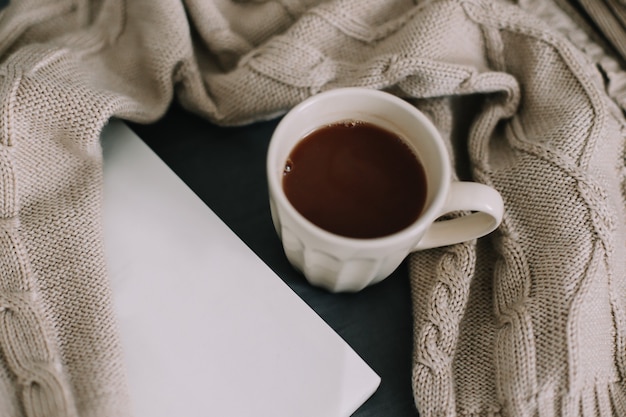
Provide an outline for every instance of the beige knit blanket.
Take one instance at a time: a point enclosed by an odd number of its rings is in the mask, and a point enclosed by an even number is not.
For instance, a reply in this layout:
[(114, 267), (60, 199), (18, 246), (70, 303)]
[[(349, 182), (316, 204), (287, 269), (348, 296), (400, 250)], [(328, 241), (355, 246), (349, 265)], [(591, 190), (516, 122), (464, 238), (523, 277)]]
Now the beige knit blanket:
[(506, 214), (500, 229), (480, 241), (414, 254), (410, 259), (414, 329), (413, 393), (421, 416), (626, 416), (626, 244), (624, 119), (618, 105), (623, 70), (550, 0), (525, 0), (514, 6), (497, 0), (441, 0), (418, 3), (406, 0), (12, 0), (0, 13), (0, 417), (129, 416), (130, 408), (102, 246), (102, 158), (98, 134), (111, 116), (147, 123), (160, 117), (173, 99), (210, 120), (221, 124), (241, 124), (277, 116), (312, 94), (337, 87), (358, 86), (387, 90), (411, 101), (430, 116), (448, 142), (458, 175), (495, 186), (505, 199)]

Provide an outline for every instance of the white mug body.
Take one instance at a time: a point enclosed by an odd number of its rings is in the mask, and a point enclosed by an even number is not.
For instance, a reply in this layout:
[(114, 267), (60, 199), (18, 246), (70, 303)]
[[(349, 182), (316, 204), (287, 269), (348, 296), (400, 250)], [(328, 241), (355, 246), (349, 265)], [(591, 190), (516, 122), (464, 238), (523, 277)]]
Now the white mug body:
[[(287, 113), (276, 128), (270, 142), (267, 158), (267, 170), (271, 216), (289, 262), (304, 275), (309, 282), (333, 292), (358, 291), (389, 276), (412, 251), (450, 244), (482, 236), (496, 228), (502, 217), (502, 200), (496, 191), (481, 184), (454, 183), (453, 187), (459, 196), (450, 196), (451, 182), (451, 166), (445, 145), (436, 128), (424, 114), (407, 102), (391, 94), (376, 90), (360, 88), (343, 88), (320, 93), (304, 101)], [(283, 189), (282, 182), (286, 162), (295, 146), (315, 129), (347, 120), (355, 120), (372, 123), (396, 134), (412, 149), (423, 166), (426, 176), (426, 195), (424, 208), (419, 216), (411, 225), (391, 235), (375, 238), (360, 239), (341, 236), (318, 227), (299, 213), (289, 201)], [(454, 224), (429, 230), (437, 218), (444, 213), (461, 209), (477, 211), (477, 215), (471, 215)], [(466, 185), (473, 188), (464, 189)]]

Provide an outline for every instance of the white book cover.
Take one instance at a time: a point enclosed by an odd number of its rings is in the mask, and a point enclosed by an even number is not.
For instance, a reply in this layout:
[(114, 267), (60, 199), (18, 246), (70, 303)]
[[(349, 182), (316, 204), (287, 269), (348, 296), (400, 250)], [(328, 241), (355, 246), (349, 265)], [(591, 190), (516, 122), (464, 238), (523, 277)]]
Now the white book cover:
[(154, 152), (121, 121), (113, 119), (100, 136), (104, 154), (104, 205), (105, 251), (136, 417), (206, 416), (235, 417), (336, 417), (349, 416), (372, 395), (381, 379), (341, 338), (228, 228), (200, 198), (180, 180)]

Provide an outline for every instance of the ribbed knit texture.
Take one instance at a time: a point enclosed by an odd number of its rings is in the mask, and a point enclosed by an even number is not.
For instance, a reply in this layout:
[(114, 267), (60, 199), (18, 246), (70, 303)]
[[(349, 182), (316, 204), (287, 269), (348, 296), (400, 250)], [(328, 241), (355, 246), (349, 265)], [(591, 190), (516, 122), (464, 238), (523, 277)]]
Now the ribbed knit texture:
[(191, 111), (223, 125), (243, 124), (279, 116), (309, 95), (336, 87), (353, 86), (383, 89), (403, 97), (429, 115), (447, 141), (457, 177), (487, 183), (502, 192), (506, 217), (498, 231), (478, 241), (416, 253), (409, 258), (414, 318), (413, 393), (421, 416), (626, 416), (626, 240), (624, 120), (623, 69), (578, 21), (550, 0), (520, 0), (518, 6), (492, 0), (438, 0), (416, 4), (407, 0), (252, 1), (204, 0), (16, 0), (0, 11), (0, 417), (127, 416), (131, 413), (102, 244), (102, 155), (98, 140), (102, 128), (112, 116), (140, 122), (155, 121), (175, 98)]

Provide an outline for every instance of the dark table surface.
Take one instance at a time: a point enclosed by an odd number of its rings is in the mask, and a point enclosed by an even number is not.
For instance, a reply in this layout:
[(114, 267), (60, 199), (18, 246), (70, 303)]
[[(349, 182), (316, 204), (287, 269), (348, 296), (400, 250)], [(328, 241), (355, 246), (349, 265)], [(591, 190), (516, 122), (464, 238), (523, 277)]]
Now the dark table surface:
[(174, 104), (164, 117), (155, 123), (148, 125), (130, 124), (130, 126), (219, 217), (276, 273), (346, 341), (381, 377), (381, 385), (375, 393), (354, 415), (360, 417), (417, 417), (411, 389), (412, 321), (407, 265), (402, 265), (394, 274), (382, 282), (353, 294), (332, 294), (309, 285), (287, 262), (272, 224), (269, 209), (265, 171), (265, 157), (270, 138), (278, 120), (263, 122), (241, 127), (218, 127)]

